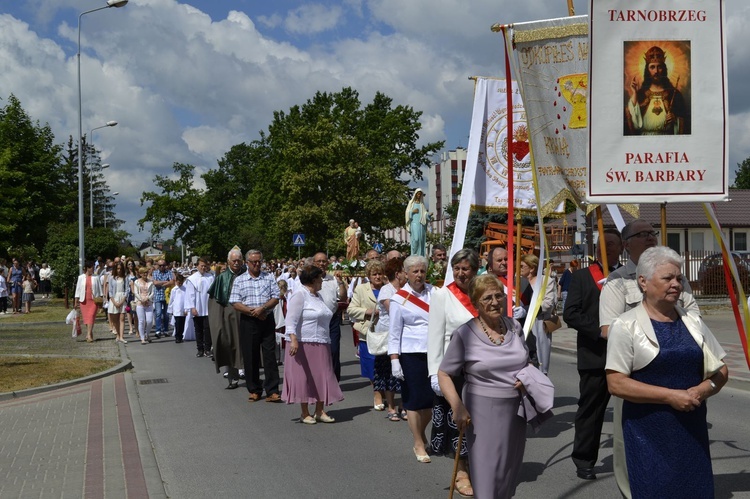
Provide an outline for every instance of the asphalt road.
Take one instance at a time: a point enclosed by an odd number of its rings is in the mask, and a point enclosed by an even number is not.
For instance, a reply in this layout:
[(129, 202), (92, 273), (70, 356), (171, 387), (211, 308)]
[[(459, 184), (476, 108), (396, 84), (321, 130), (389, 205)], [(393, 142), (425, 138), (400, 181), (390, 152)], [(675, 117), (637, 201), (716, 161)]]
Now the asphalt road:
[[(126, 346), (134, 367), (132, 374), (151, 442), (168, 495), (175, 498), (227, 497), (280, 498), (301, 496), (308, 498), (445, 498), (447, 494), (453, 461), (438, 457), (430, 464), (417, 463), (411, 451), (411, 438), (406, 422), (388, 422), (383, 412), (373, 411), (370, 385), (360, 377), (348, 327), (342, 336), (343, 388), (346, 400), (327, 409), (337, 420), (336, 424), (307, 426), (298, 423), (299, 406), (260, 402), (248, 403), (244, 384), (237, 390), (225, 390), (225, 380), (215, 372), (211, 360), (194, 358), (195, 343), (174, 344), (172, 339), (158, 340), (145, 347), (134, 341)], [(515, 497), (574, 498), (618, 498), (611, 469), (611, 409), (605, 424), (596, 482), (577, 479), (570, 457), (573, 435), (572, 423), (576, 408), (578, 378), (573, 355), (553, 353), (550, 375), (556, 386), (555, 416), (536, 435), (529, 429), (521, 481)], [(711, 445), (718, 498), (750, 498), (750, 433), (746, 416), (750, 396), (749, 392), (727, 388), (709, 401), (709, 414)]]

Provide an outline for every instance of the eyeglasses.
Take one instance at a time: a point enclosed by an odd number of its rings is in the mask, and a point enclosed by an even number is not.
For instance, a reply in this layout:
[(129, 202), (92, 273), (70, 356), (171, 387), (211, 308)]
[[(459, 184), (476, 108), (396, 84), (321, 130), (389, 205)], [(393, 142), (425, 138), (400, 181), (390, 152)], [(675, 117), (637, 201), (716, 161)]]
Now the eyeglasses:
[(241, 259), (234, 259), (229, 261), (232, 263), (241, 263), (244, 261)]
[(655, 231), (651, 230), (653, 231), (642, 231), (631, 235), (627, 238), (628, 240), (632, 238), (637, 237), (643, 239), (650, 237), (656, 238), (659, 234), (659, 231)]
[(247, 260), (247, 263), (251, 265), (259, 265), (261, 264), (261, 260)]
[(497, 301), (499, 303), (503, 303), (507, 296), (503, 293), (497, 293), (480, 298), (479, 301), (482, 305), (490, 305), (493, 301)]

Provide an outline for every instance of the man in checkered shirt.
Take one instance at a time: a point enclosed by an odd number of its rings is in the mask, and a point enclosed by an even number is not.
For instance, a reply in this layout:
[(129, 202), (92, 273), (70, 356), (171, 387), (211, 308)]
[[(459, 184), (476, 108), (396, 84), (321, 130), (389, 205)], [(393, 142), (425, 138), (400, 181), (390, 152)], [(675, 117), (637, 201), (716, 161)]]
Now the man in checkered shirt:
[(154, 312), (155, 320), (156, 338), (160, 338), (167, 335), (169, 327), (167, 316), (167, 305), (165, 293), (166, 289), (174, 285), (174, 277), (172, 273), (168, 268), (164, 259), (160, 259), (157, 263), (157, 267), (152, 271), (152, 277), (154, 285)]
[[(280, 378), (275, 353), (275, 323), (273, 310), (279, 300), (279, 289), (273, 275), (261, 270), (262, 256), (260, 250), (251, 250), (246, 253), (247, 272), (235, 278), (229, 300), (232, 305), (240, 314), (240, 342), (250, 403), (259, 400), (265, 389), (267, 402), (281, 402), (279, 390)], [(261, 353), (262, 354), (265, 377), (264, 383), (261, 385), (259, 369)]]

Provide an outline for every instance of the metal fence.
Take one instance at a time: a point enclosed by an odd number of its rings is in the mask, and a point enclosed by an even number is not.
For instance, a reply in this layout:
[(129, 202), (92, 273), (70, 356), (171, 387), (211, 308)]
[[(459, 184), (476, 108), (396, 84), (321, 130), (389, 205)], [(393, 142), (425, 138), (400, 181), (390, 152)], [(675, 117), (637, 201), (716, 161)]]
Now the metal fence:
[[(685, 261), (683, 271), (691, 286), (696, 296), (713, 297), (728, 297), (728, 289), (724, 271), (722, 254), (714, 251), (684, 251), (680, 253)], [(750, 253), (746, 252), (732, 252), (743, 288), (746, 294), (750, 293)], [(625, 253), (621, 260), (622, 265), (628, 261), (628, 257)], [(582, 269), (588, 265), (585, 260), (582, 264)]]

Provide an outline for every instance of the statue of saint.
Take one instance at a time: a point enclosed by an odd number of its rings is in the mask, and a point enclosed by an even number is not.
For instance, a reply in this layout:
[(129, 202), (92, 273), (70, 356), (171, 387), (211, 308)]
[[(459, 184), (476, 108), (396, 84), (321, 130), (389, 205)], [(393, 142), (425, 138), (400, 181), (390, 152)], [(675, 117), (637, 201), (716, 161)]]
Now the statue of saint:
[(423, 192), (419, 187), (414, 193), (406, 208), (405, 219), (407, 231), (410, 233), (411, 255), (417, 255), (426, 256), (426, 245), (427, 211), (423, 201)]
[(346, 254), (346, 259), (350, 261), (359, 257), (359, 238), (362, 232), (357, 223), (354, 219), (350, 219), (349, 223), (344, 232), (344, 239), (347, 247)]

